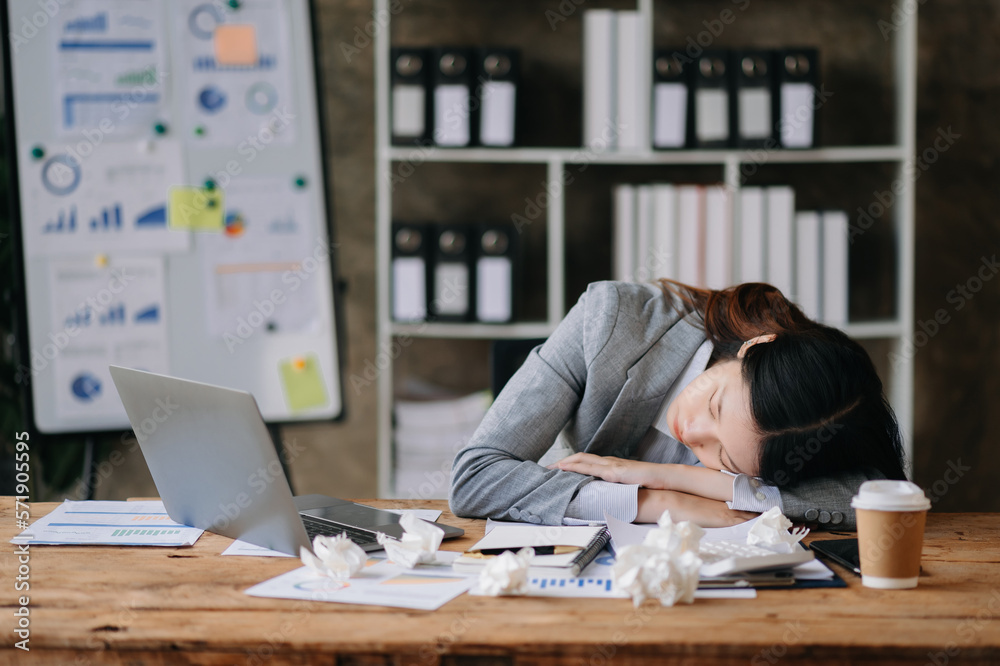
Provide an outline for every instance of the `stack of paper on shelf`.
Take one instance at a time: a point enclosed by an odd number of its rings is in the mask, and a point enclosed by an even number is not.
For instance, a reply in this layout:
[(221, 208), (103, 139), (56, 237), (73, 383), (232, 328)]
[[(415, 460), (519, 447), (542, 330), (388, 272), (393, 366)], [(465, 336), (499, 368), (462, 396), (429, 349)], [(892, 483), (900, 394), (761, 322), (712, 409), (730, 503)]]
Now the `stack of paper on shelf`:
[(643, 185), (621, 184), (614, 188), (613, 275), (615, 280), (645, 282), (665, 277), (696, 286), (718, 289), (744, 282), (768, 282), (802, 307), (808, 317), (840, 327), (848, 322), (848, 217), (844, 211), (795, 211), (795, 191), (789, 186), (749, 187), (740, 189), (737, 195), (722, 185), (664, 184)]
[(651, 52), (649, 24), (639, 12), (598, 9), (585, 11), (583, 50), (584, 74), (583, 145), (598, 150), (640, 151), (650, 148), (651, 80)]
[(394, 407), (395, 423), (394, 435), (395, 449), (395, 496), (406, 499), (444, 499), (448, 497), (451, 467), (455, 454), (469, 441), (492, 402), (489, 391), (481, 391), (463, 397), (427, 400), (397, 400)]

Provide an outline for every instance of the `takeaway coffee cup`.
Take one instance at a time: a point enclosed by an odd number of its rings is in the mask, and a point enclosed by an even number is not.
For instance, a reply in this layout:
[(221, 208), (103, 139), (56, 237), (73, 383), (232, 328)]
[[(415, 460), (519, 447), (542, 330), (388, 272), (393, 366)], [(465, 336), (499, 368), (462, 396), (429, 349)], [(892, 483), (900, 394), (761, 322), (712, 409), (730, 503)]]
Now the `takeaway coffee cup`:
[(863, 586), (886, 589), (915, 588), (918, 582), (926, 513), (930, 506), (930, 501), (918, 486), (908, 481), (880, 480), (864, 482), (851, 503), (856, 512)]

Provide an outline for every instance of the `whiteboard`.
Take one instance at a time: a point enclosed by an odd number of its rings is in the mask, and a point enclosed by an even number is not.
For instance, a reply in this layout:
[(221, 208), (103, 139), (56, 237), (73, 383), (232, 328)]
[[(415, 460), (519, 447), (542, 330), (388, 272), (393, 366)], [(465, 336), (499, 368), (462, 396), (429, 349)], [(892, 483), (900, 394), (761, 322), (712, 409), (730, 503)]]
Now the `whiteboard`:
[(17, 236), (23, 276), (22, 303), (28, 346), (22, 345), (21, 378), (30, 384), (31, 411), (37, 429), (46, 433), (111, 431), (130, 427), (106, 366), (118, 364), (252, 392), (269, 423), (334, 419), (342, 414), (341, 371), (333, 284), (335, 247), (331, 241), (309, 0), (7, 0), (3, 11), (8, 103)]

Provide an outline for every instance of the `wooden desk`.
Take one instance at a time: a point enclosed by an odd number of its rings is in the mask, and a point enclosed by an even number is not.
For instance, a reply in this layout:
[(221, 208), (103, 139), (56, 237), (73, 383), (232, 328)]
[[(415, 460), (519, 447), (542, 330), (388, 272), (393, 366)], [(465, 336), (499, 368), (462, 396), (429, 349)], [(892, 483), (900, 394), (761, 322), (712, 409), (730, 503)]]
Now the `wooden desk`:
[[(1000, 664), (1000, 514), (931, 514), (928, 519), (920, 587), (910, 591), (881, 591), (862, 588), (859, 579), (837, 567), (849, 588), (761, 591), (756, 600), (696, 600), (694, 604), (665, 608), (651, 603), (637, 610), (626, 600), (460, 597), (434, 612), (316, 602), (254, 598), (242, 593), (247, 587), (299, 566), (298, 559), (218, 557), (231, 540), (208, 532), (191, 548), (34, 547), (30, 549), (30, 655), (14, 648), (14, 612), (19, 594), (13, 590), (18, 563), (10, 539), (16, 532), (12, 498), (0, 498), (3, 584), (0, 663), (266, 665), (316, 664), (548, 664), (663, 663), (668, 657), (689, 664), (851, 664), (860, 662), (894, 664)], [(388, 508), (429, 507), (445, 509), (442, 521), (465, 528), (466, 538), (445, 543), (445, 548), (459, 550), (481, 537), (484, 522), (453, 518), (444, 502), (371, 501)], [(32, 505), (32, 518), (41, 517), (56, 505)]]

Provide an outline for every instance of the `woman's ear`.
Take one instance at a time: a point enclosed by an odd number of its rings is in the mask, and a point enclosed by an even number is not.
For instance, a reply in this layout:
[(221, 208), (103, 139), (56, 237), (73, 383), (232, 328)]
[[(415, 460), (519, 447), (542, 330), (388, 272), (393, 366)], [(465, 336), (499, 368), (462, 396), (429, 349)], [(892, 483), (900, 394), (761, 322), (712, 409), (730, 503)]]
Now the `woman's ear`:
[(771, 342), (778, 336), (772, 332), (771, 334), (765, 334), (757, 336), (744, 342), (738, 351), (737, 356), (738, 359), (743, 359), (748, 349), (756, 344)]

